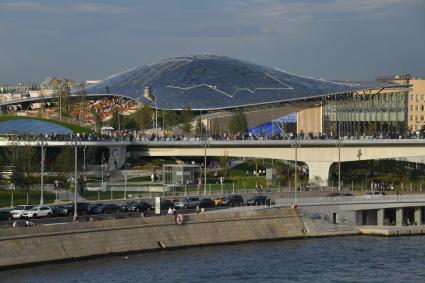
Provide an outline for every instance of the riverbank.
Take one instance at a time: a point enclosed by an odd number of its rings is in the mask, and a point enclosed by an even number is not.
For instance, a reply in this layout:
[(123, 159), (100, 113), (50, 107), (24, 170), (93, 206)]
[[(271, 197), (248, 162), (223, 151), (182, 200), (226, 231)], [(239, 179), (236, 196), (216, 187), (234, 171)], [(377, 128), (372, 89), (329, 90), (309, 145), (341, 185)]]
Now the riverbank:
[(220, 213), (191, 214), (185, 215), (182, 224), (177, 224), (174, 216), (150, 217), (135, 217), (131, 218), (55, 225), (47, 225), (23, 228), (0, 229), (0, 248), (3, 255), (0, 259), (0, 268), (38, 263), (67, 260), (111, 254), (205, 245), (213, 245), (230, 243), (297, 238), (304, 238), (304, 228), (296, 210), (285, 208), (275, 208), (260, 210)]

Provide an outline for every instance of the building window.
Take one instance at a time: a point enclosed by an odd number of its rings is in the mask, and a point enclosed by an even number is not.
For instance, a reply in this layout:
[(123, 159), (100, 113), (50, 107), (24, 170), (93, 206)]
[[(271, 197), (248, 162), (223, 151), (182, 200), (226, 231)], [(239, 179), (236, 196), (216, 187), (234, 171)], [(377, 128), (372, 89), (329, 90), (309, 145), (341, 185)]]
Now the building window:
[(413, 101), (414, 100), (414, 96), (412, 95), (410, 95), (411, 100)]
[(419, 95), (416, 95), (416, 102), (419, 102)]
[(416, 112), (417, 111), (419, 111), (419, 106), (417, 104), (415, 107)]
[(415, 121), (419, 121), (419, 116), (415, 116)]
[(410, 115), (410, 121), (413, 121), (413, 115)]
[(421, 121), (424, 121), (424, 116), (421, 116)]
[(410, 110), (413, 111), (413, 105), (410, 105)]
[(424, 105), (421, 105), (421, 111), (424, 111)]
[(424, 95), (421, 95), (421, 101), (424, 101)]

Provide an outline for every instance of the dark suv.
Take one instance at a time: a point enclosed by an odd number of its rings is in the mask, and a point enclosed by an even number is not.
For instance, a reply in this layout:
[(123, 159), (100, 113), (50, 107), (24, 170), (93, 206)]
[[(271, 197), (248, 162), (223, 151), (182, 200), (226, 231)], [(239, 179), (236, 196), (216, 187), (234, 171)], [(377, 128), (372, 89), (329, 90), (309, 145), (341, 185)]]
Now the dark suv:
[(256, 195), (247, 200), (247, 204), (248, 206), (263, 205), (270, 205), (270, 200), (267, 196), (261, 195)]
[(222, 201), (222, 205), (227, 206), (242, 206), (244, 203), (242, 196), (238, 195), (228, 195), (230, 196), (226, 196)]

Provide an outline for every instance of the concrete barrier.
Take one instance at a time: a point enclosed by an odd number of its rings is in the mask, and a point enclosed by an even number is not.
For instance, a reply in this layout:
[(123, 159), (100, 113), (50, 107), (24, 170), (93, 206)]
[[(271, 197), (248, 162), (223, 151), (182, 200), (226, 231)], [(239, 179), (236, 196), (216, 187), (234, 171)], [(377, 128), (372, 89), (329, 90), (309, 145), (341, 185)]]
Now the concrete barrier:
[(0, 230), (0, 248), (2, 252), (0, 259), (0, 268), (27, 264), (80, 258), (108, 254), (202, 245), (208, 245), (240, 242), (304, 237), (304, 233), (297, 212), (287, 208), (276, 208), (272, 209), (226, 213), (197, 214), (185, 215), (183, 225), (176, 224), (174, 216), (154, 217), (143, 218), (145, 217), (56, 225), (47, 225), (23, 228), (12, 228)]

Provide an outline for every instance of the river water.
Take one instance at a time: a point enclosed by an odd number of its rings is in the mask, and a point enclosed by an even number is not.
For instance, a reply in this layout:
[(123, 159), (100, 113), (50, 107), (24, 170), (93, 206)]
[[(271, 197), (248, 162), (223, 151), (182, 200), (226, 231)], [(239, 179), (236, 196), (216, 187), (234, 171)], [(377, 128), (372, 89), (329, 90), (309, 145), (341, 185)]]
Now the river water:
[(206, 247), (198, 247), (183, 249), (103, 257), (85, 260), (9, 270), (0, 272), (0, 282), (171, 282), (365, 282), (425, 282), (425, 236), (387, 238), (383, 237), (349, 236), (351, 237), (317, 238), (313, 239), (277, 241)]

